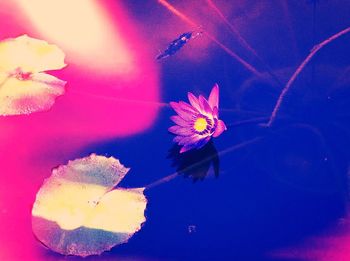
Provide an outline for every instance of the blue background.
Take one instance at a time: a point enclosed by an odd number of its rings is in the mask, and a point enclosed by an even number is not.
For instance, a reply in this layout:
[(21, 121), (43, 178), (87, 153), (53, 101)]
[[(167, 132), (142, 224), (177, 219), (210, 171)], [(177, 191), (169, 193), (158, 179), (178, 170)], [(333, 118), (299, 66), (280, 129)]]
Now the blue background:
[[(149, 202), (146, 214), (147, 220), (142, 229), (126, 244), (112, 250), (105, 256), (122, 255), (133, 255), (165, 260), (283, 260), (266, 255), (271, 251), (296, 244), (331, 227), (346, 214), (350, 134), (350, 80), (349, 76), (350, 36), (347, 35), (335, 41), (318, 53), (297, 79), (282, 105), (275, 124), (270, 128), (263, 128), (256, 122), (238, 124), (242, 121), (268, 117), (283, 86), (271, 80), (268, 75), (262, 79), (256, 78), (225, 52), (214, 45), (208, 59), (201, 63), (179, 58), (196, 47), (195, 41), (202, 41), (201, 37), (192, 40), (174, 56), (160, 61), (161, 71), (162, 98), (163, 102), (185, 100), (188, 91), (207, 96), (215, 82), (220, 85), (221, 118), (228, 124), (228, 130), (213, 142), (219, 154), (220, 166), (219, 178), (215, 177), (212, 169), (202, 172), (204, 179), (193, 183), (190, 170), (188, 178), (183, 175), (146, 191)], [(269, 13), (258, 18), (265, 26), (259, 29), (257, 20), (246, 38), (258, 51), (282, 82), (286, 83), (293, 72), (315, 44), (348, 26), (350, 22), (350, 1), (320, 1), (315, 4), (311, 1), (288, 1), (291, 17), (291, 26), (295, 33), (298, 54), (293, 53), (290, 36), (284, 31), (289, 30), (281, 20), (283, 16), (280, 1), (265, 1), (270, 9)], [(131, 172), (123, 182), (124, 187), (144, 186), (176, 172), (177, 168), (168, 157), (173, 144), (171, 134), (166, 131), (172, 123), (169, 118), (175, 112), (164, 106), (152, 128), (140, 135), (87, 146), (80, 154), (87, 155), (93, 152), (104, 155), (111, 155), (121, 159), (123, 164), (131, 168)], [(173, 15), (152, 1), (125, 1), (132, 16), (151, 40), (159, 40), (160, 25), (155, 26), (152, 22), (159, 15)], [(222, 25), (216, 37), (225, 40), (227, 45), (255, 64), (263, 71), (263, 67), (241, 47)], [(194, 30), (179, 20), (184, 31), (173, 31), (173, 39), (158, 41), (151, 50), (155, 55), (181, 33)], [(220, 154), (223, 150), (258, 137), (255, 142), (240, 149), (224, 154)], [(261, 1), (238, 1), (248, 10)], [(184, 5), (184, 1), (173, 1), (174, 6)], [(188, 1), (193, 5), (202, 5), (198, 2)]]

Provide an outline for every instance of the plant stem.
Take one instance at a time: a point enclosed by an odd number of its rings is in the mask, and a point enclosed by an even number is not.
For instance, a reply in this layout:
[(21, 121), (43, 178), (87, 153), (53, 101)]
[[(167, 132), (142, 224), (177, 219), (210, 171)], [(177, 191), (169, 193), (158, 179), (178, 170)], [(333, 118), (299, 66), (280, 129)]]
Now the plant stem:
[(124, 103), (130, 103), (141, 104), (146, 106), (163, 107), (169, 107), (170, 109), (170, 105), (168, 103), (152, 101), (141, 100), (127, 99), (119, 98), (111, 96), (95, 94), (86, 92), (84, 91), (79, 91), (70, 89), (68, 92), (68, 93), (72, 93), (78, 95), (82, 95), (94, 98), (113, 101)]
[[(246, 146), (254, 143), (262, 139), (262, 137), (257, 137), (252, 139), (235, 145), (218, 152), (218, 156), (221, 156), (228, 153), (229, 152), (237, 150), (246, 147)], [(145, 190), (147, 190), (168, 182), (174, 179), (179, 176), (177, 172), (160, 179), (145, 186), (144, 185)], [(202, 164), (202, 163), (207, 161), (213, 158), (213, 156), (210, 156), (200, 161), (193, 164), (182, 170), (183, 171), (185, 171)]]
[(265, 68), (268, 74), (280, 85), (282, 85), (282, 84), (278, 77), (273, 73), (271, 68), (263, 59), (257, 52), (247, 41), (240, 33), (235, 26), (228, 21), (228, 20), (221, 11), (215, 4), (212, 0), (206, 0), (208, 4), (217, 14), (221, 19), (228, 27), (233, 35), (236, 37), (240, 44), (254, 56)]
[(347, 28), (330, 37), (317, 45), (314, 46), (309, 54), (299, 66), (287, 83), (281, 93), (271, 114), (269, 121), (265, 124), (263, 124), (267, 127), (270, 127), (273, 123), (275, 119), (280, 108), (284, 98), (292, 85), (298, 76), (313, 57), (318, 51), (331, 42), (344, 35), (350, 32), (350, 27)]
[(253, 124), (263, 122), (269, 119), (268, 117), (257, 117), (259, 118), (254, 118), (246, 120), (239, 121), (233, 122), (235, 123), (229, 123), (225, 125), (228, 127), (235, 127), (247, 124)]

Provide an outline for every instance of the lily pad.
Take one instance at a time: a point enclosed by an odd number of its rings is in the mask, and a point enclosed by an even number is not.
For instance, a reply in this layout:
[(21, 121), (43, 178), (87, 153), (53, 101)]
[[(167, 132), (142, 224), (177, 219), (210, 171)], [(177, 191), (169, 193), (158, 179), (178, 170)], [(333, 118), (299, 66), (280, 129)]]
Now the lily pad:
[(33, 231), (38, 240), (50, 249), (61, 254), (82, 256), (97, 255), (109, 250), (115, 246), (127, 242), (141, 227), (145, 220), (144, 212), (147, 204), (147, 200), (143, 193), (144, 188), (137, 188), (129, 189), (116, 187), (127, 173), (129, 169), (125, 168), (118, 160), (112, 157), (108, 158), (93, 154), (88, 157), (71, 161), (66, 165), (61, 166), (54, 170), (50, 178), (46, 179), (36, 196), (32, 211), (32, 225)]
[(25, 35), (19, 37), (6, 39), (0, 42), (0, 115), (12, 115), (29, 114), (35, 112), (48, 110), (54, 103), (56, 97), (64, 94), (64, 87), (66, 82), (46, 73), (47, 70), (56, 70), (65, 67), (64, 59), (65, 55), (57, 46), (49, 44), (45, 41), (32, 38)]

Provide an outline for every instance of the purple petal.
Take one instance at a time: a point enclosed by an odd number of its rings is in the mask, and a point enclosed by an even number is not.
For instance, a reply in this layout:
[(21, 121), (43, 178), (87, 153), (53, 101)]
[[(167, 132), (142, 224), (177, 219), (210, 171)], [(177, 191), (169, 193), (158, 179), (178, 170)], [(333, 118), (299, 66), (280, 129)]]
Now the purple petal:
[(200, 140), (199, 141), (199, 142), (192, 144), (188, 144), (186, 145), (181, 148), (180, 153), (183, 153), (192, 149), (197, 149), (201, 148), (210, 140), (210, 136), (207, 137)]
[(193, 107), (199, 111), (200, 111), (200, 108), (198, 99), (190, 92), (188, 92), (188, 99), (190, 103)]
[(180, 153), (184, 153), (185, 152), (193, 149), (197, 147), (196, 146), (195, 144), (188, 144), (190, 145), (186, 145), (181, 148)]
[(178, 143), (179, 145), (183, 145), (185, 146), (193, 144), (196, 144), (201, 138), (202, 140), (201, 136), (197, 135), (194, 135), (190, 136), (182, 137), (182, 138)]
[(191, 126), (191, 122), (186, 121), (182, 118), (181, 117), (176, 115), (177, 116), (171, 116), (170, 119), (176, 124), (182, 127), (187, 127)]
[(218, 120), (218, 123), (216, 127), (215, 131), (213, 135), (213, 137), (219, 137), (217, 136), (221, 135), (221, 133), (227, 129), (225, 124), (222, 120)]
[(212, 109), (205, 98), (204, 97), (200, 95), (199, 98), (199, 102), (201, 109), (203, 113), (212, 115), (213, 114)]
[(207, 136), (207, 137), (199, 141), (196, 146), (198, 150), (199, 149), (201, 148), (208, 143), (211, 137), (209, 136)]
[(194, 117), (192, 112), (185, 110), (183, 110), (179, 104), (175, 102), (170, 102), (170, 105), (180, 117), (186, 121), (189, 121), (193, 119), (193, 117)]
[(183, 101), (180, 101), (179, 104), (182, 110), (186, 110), (194, 113), (198, 113), (198, 110), (189, 104)]
[(213, 116), (214, 118), (218, 118), (218, 114), (219, 116), (218, 111), (218, 107), (214, 107), (213, 110)]
[(173, 126), (168, 129), (168, 131), (174, 134), (182, 136), (189, 136), (193, 134), (192, 130), (189, 128), (185, 128), (175, 125), (177, 126)]
[(178, 143), (185, 137), (183, 136), (176, 136), (173, 138), (173, 142)]
[(215, 107), (219, 108), (219, 87), (216, 83), (213, 87), (209, 96), (208, 102), (212, 109)]
[(194, 148), (192, 147), (194, 146), (184, 146), (180, 149), (180, 153), (183, 153), (188, 151)]

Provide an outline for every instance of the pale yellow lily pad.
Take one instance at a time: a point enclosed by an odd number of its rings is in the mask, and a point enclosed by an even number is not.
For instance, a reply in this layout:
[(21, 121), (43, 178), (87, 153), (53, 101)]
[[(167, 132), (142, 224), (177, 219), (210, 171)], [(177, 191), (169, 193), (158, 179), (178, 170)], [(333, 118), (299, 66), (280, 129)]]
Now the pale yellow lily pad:
[(23, 35), (16, 38), (9, 38), (0, 42), (0, 71), (5, 72), (11, 72), (19, 68), (24, 72), (29, 72), (33, 73), (61, 69), (65, 67), (66, 65), (64, 61), (65, 55), (63, 51), (55, 45), (49, 44), (45, 41), (33, 38), (26, 35)]
[(144, 212), (146, 208), (147, 200), (143, 193), (144, 188), (126, 189), (115, 186), (121, 181), (128, 171), (117, 159), (92, 154), (88, 157), (71, 161), (69, 163), (54, 170), (50, 178), (46, 179), (38, 193), (32, 211), (32, 223), (33, 231), (38, 240), (50, 249), (61, 254), (82, 256), (97, 255), (117, 245), (124, 243), (140, 229), (145, 220)]
[(65, 91), (64, 88), (66, 82), (48, 74), (42, 73), (38, 73), (32, 74), (30, 80), (20, 80), (15, 77), (8, 77), (4, 73), (0, 73), (0, 115), (6, 116), (7, 115), (14, 115), (29, 114), (35, 112), (49, 110), (55, 102), (56, 97), (63, 95)]
[(11, 115), (29, 114), (35, 112), (49, 110), (55, 102), (56, 97), (64, 94), (64, 87), (66, 82), (46, 73), (47, 70), (55, 70), (60, 69), (66, 66), (64, 62), (65, 55), (58, 47), (41, 40), (35, 39), (25, 35), (15, 38), (6, 39), (0, 42), (0, 115), (6, 116)]

